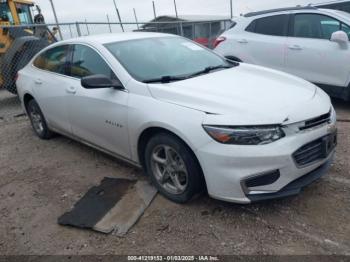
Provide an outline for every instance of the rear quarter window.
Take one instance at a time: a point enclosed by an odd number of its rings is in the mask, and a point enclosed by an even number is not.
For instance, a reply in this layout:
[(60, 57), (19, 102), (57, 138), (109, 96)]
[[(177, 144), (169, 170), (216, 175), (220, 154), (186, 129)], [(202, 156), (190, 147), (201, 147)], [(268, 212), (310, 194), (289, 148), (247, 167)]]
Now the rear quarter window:
[(38, 68), (43, 70), (60, 74), (65, 74), (65, 68), (67, 60), (68, 50), (68, 45), (63, 45), (65, 46), (60, 46), (52, 48), (42, 53), (34, 60), (33, 65)]
[(233, 29), (237, 24), (237, 22), (233, 21), (232, 22), (229, 27), (228, 29)]
[(255, 33), (259, 34), (275, 36), (285, 36), (287, 35), (288, 27), (288, 15), (276, 15), (272, 16), (266, 17), (256, 19), (256, 20), (252, 21), (246, 29), (246, 31)]

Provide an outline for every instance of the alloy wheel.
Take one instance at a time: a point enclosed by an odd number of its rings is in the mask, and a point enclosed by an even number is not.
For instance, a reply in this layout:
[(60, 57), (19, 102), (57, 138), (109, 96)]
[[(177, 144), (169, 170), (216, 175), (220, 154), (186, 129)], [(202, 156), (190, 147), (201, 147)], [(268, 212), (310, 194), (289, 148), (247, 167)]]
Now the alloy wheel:
[(152, 153), (151, 158), (151, 165), (152, 171), (157, 181), (161, 187), (169, 193), (177, 195), (182, 194), (186, 189), (188, 185), (188, 172), (184, 161), (178, 152), (173, 148), (167, 145), (160, 145), (155, 147)]
[(38, 134), (42, 134), (44, 131), (44, 127), (42, 115), (40, 114), (39, 109), (34, 106), (31, 106), (30, 109), (30, 113), (29, 113), (32, 124), (34, 129)]

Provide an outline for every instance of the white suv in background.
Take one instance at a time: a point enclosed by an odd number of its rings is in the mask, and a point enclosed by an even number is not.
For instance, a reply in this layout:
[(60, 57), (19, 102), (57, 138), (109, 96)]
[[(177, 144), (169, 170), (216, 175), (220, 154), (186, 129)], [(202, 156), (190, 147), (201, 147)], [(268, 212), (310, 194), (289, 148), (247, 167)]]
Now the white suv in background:
[(350, 31), (350, 14), (341, 11), (326, 9), (322, 9), (309, 6), (264, 11), (247, 14), (236, 19), (232, 27), (218, 38), (215, 43), (217, 52), (222, 55), (233, 60), (264, 66), (290, 73), (303, 78), (318, 85), (334, 97), (350, 100), (350, 47), (349, 43)]

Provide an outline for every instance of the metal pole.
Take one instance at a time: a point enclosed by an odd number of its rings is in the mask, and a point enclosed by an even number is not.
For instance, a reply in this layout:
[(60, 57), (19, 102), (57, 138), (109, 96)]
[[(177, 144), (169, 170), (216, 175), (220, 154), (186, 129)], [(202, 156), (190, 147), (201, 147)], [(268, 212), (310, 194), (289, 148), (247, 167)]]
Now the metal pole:
[(152, 0), (153, 6), (154, 18), (155, 20), (157, 16), (156, 13), (155, 2), (153, 1)]
[[(181, 21), (178, 26), (179, 28), (180, 26), (180, 32), (177, 32), (182, 36), (183, 36), (183, 32), (182, 23)], [(176, 18), (178, 18), (178, 13), (177, 9), (176, 0), (174, 0), (174, 4), (175, 10)]]
[(208, 48), (212, 48), (212, 25), (213, 24), (209, 23), (209, 33), (208, 44)]
[(73, 38), (72, 27), (71, 29), (71, 24), (69, 24), (70, 35), (72, 39)]
[(58, 30), (61, 40), (63, 40), (62, 32), (61, 31), (58, 20), (55, 8), (53, 1), (54, 0), (48, 0), (50, 1), (54, 16), (55, 20)]
[(176, 18), (178, 18), (178, 13), (177, 9), (176, 0), (174, 0), (174, 4), (175, 10)]
[(110, 33), (112, 33), (112, 30), (110, 22), (109, 16), (107, 13), (106, 17), (107, 15), (107, 19)]
[(85, 23), (87, 31), (87, 34), (90, 35), (89, 27), (88, 26), (87, 19), (85, 19)]
[(134, 15), (137, 26), (137, 29), (139, 29), (139, 25), (136, 13), (136, 9), (134, 7), (133, 9)]
[(180, 27), (180, 35), (183, 36), (184, 36), (183, 25), (183, 23), (181, 22), (179, 23)]
[(121, 19), (121, 17), (119, 11), (117, 7), (116, 2), (117, 1), (113, 0), (114, 4), (117, 14), (120, 24), (122, 31), (125, 32), (124, 29)]
[(80, 25), (79, 22), (76, 22), (76, 27), (78, 36), (80, 37), (81, 35)]
[(230, 0), (230, 8), (231, 20), (233, 17), (233, 0)]
[[(154, 18), (155, 23), (157, 18), (155, 3), (156, 2), (152, 1), (153, 6)], [(159, 32), (159, 27), (157, 23), (156, 26), (156, 32)]]
[(192, 37), (193, 37), (192, 40), (195, 40), (196, 36), (196, 24), (194, 23), (192, 23), (192, 28), (193, 26), (192, 33), (193, 34)]

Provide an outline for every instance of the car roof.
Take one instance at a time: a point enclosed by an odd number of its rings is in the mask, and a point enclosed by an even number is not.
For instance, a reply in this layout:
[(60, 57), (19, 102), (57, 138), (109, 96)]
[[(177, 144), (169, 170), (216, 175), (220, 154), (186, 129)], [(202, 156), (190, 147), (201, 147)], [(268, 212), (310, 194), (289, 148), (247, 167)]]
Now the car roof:
[(179, 36), (168, 34), (159, 33), (143, 32), (129, 32), (125, 33), (115, 33), (86, 36), (71, 39), (62, 41), (59, 43), (64, 44), (80, 42), (86, 42), (104, 44), (123, 41), (132, 40), (151, 38), (168, 37), (177, 37)]
[(327, 15), (336, 16), (338, 19), (350, 22), (350, 16), (347, 12), (332, 9), (324, 8), (318, 8), (308, 5), (310, 6), (306, 6), (302, 7), (300, 6), (288, 8), (284, 8), (274, 9), (256, 12), (249, 13), (243, 16), (240, 17), (249, 21), (256, 18), (266, 17), (274, 15), (293, 13), (295, 14), (308, 12), (309, 13), (315, 13)]
[(313, 6), (320, 7), (331, 5), (338, 4), (346, 3), (350, 1), (348, 0), (334, 0), (330, 1), (321, 3), (313, 4)]
[(283, 12), (288, 11), (302, 11), (309, 10), (307, 11), (314, 10), (318, 10), (318, 8), (317, 7), (309, 6), (295, 6), (297, 7), (280, 8), (276, 9), (272, 9), (260, 11), (248, 13), (243, 16), (246, 17), (253, 17), (268, 14)]
[(318, 10), (331, 14), (338, 16), (345, 20), (350, 21), (350, 13), (340, 10), (330, 9), (322, 9), (324, 8)]

